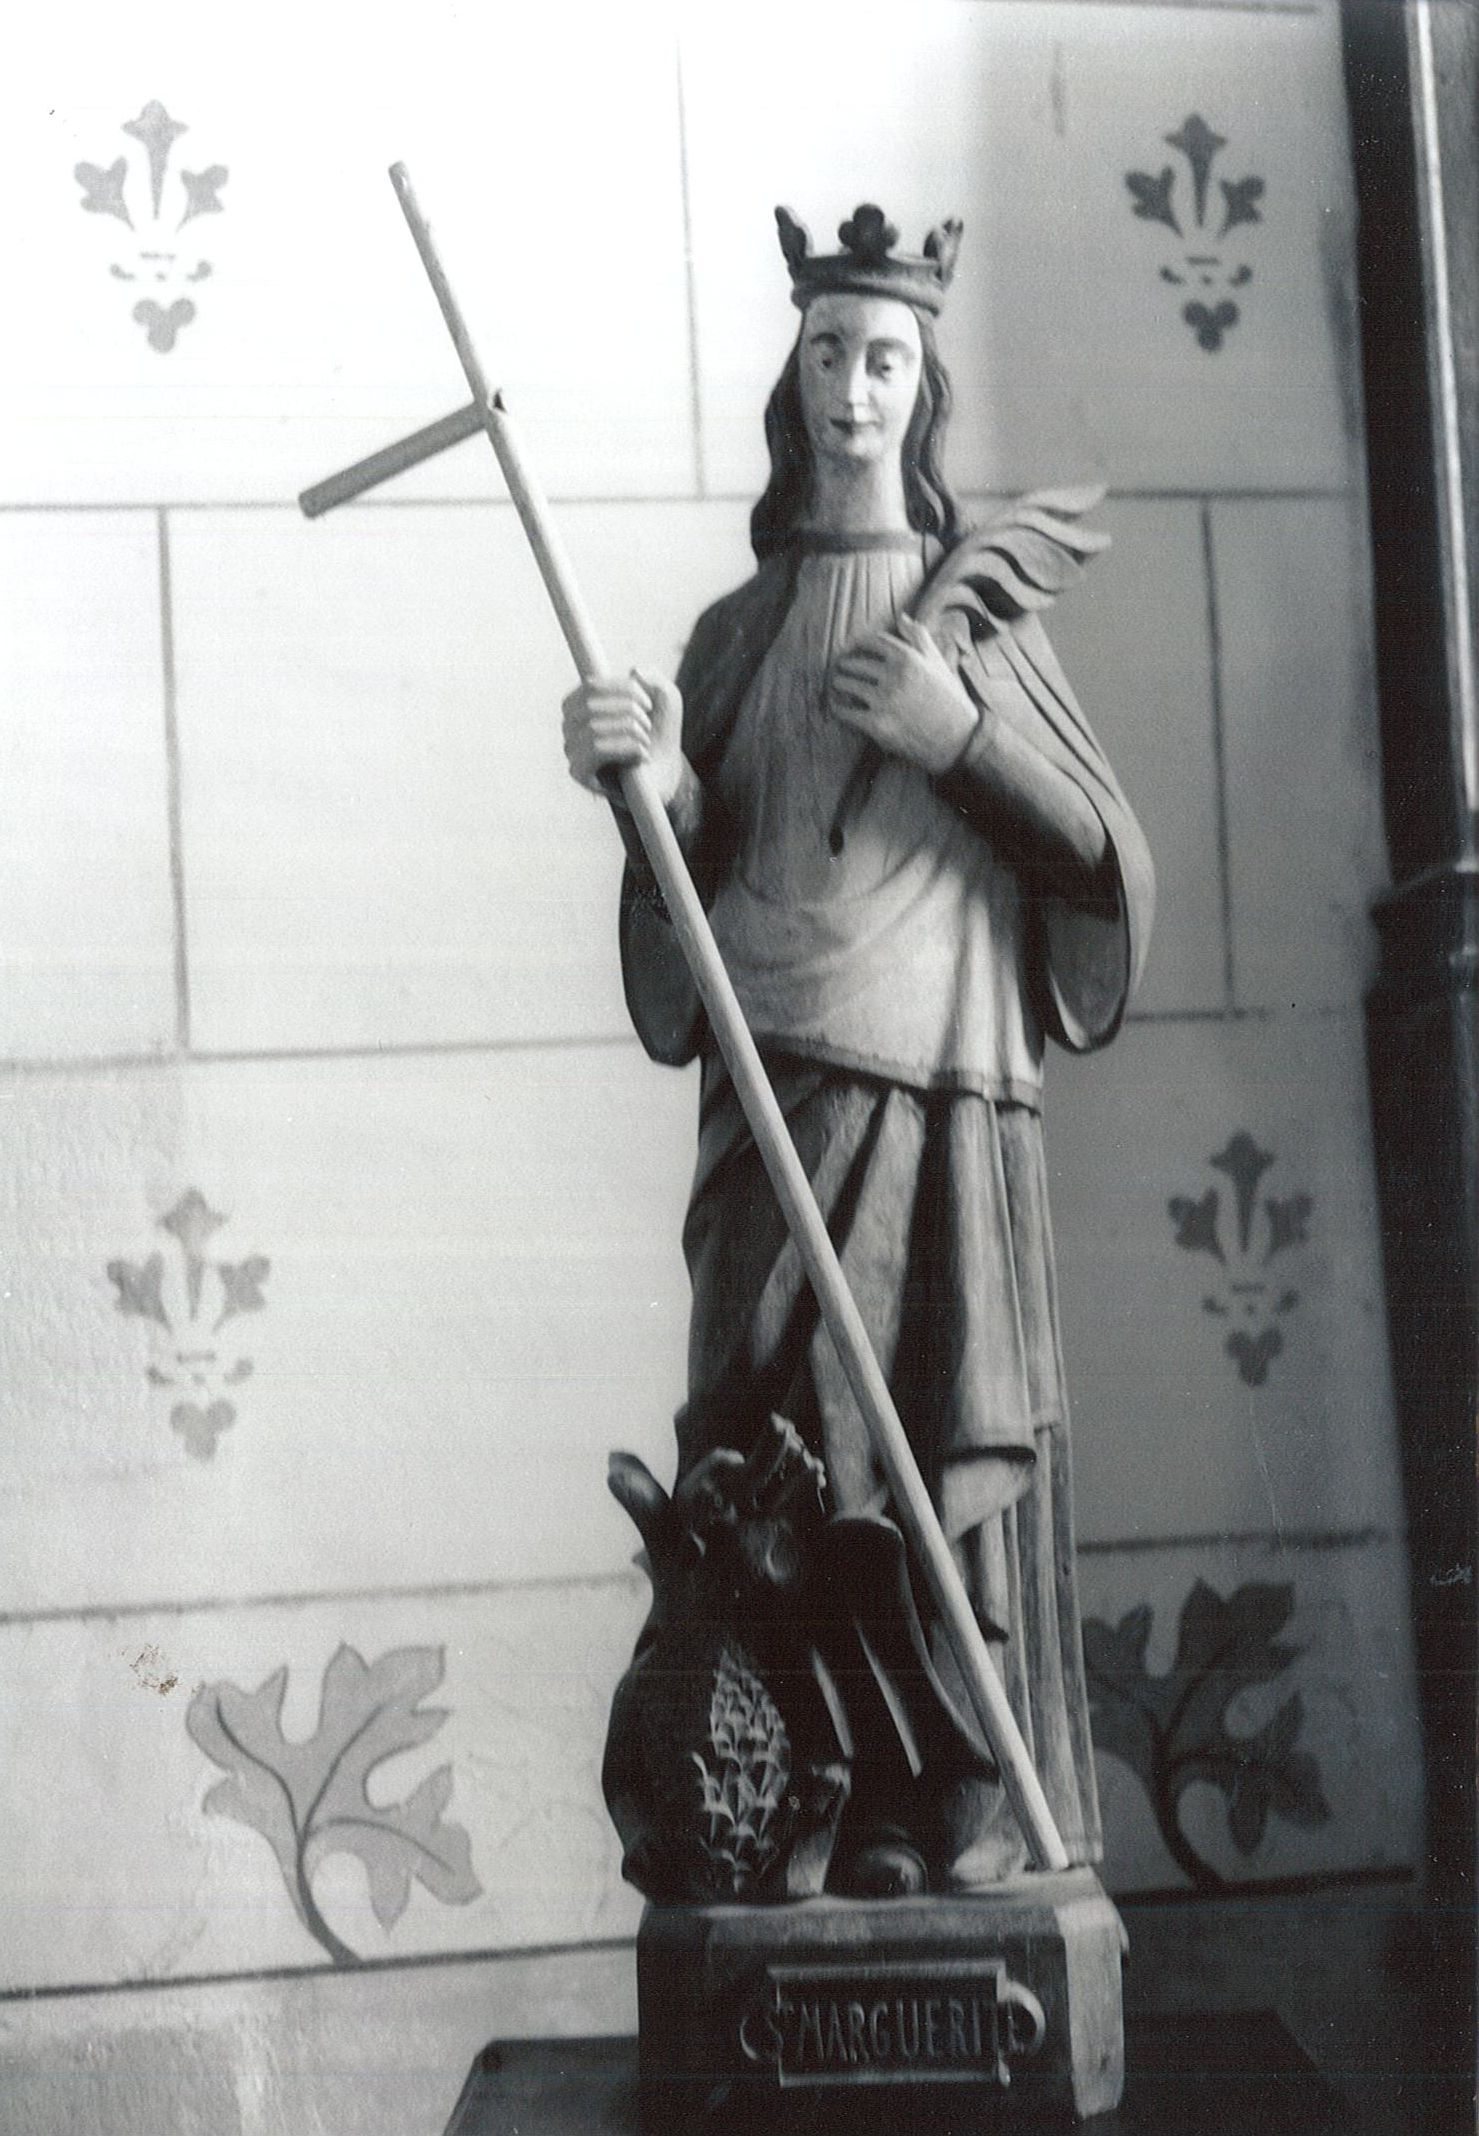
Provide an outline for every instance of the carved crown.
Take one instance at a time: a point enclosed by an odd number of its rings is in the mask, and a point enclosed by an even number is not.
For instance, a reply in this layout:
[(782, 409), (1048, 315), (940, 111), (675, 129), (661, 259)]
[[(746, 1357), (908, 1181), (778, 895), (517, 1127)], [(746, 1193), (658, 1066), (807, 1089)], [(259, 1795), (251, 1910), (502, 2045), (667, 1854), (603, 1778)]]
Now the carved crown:
[(808, 231), (787, 207), (777, 206), (775, 214), (781, 248), (791, 275), (793, 302), (802, 309), (820, 294), (842, 292), (894, 297), (935, 315), (940, 311), (953, 274), (963, 227), (961, 220), (950, 218), (927, 233), (921, 257), (895, 253), (899, 233), (876, 204), (863, 203), (839, 227), (840, 253), (814, 256)]

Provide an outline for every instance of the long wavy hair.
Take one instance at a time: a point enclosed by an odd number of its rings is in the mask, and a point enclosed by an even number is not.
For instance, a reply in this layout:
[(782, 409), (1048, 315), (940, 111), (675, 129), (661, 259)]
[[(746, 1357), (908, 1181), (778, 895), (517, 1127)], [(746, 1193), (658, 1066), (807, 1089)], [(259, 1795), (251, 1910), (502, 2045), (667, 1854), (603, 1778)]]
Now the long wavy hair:
[[(750, 517), (751, 544), (758, 562), (782, 548), (811, 508), (814, 479), (813, 453), (803, 417), (800, 380), (801, 335), (800, 331), (767, 404), (763, 423), (772, 466), (769, 480)], [(958, 508), (942, 471), (943, 444), (953, 399), (949, 378), (938, 353), (931, 318), (917, 311), (922, 353), (918, 395), (902, 447), (902, 470), (909, 525), (950, 543), (960, 532)]]

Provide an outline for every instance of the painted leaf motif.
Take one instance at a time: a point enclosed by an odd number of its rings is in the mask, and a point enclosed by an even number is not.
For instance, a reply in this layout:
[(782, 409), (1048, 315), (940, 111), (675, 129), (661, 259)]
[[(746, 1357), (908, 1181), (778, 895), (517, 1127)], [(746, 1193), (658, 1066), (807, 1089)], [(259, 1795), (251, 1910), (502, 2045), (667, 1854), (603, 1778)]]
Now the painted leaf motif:
[(1084, 1653), (1090, 1696), (1092, 1734), (1098, 1747), (1119, 1757), (1141, 1776), (1149, 1772), (1153, 1758), (1155, 1728), (1163, 1722), (1168, 1680), (1150, 1677), (1144, 1664), (1151, 1623), (1150, 1606), (1142, 1604), (1123, 1617), (1115, 1628), (1092, 1618), (1083, 1625)]
[(391, 1929), (400, 1918), (409, 1902), (412, 1880), (419, 1880), (437, 1899), (448, 1904), (469, 1903), (482, 1889), (472, 1871), (470, 1840), (465, 1828), (442, 1820), (453, 1790), (452, 1767), (444, 1765), (430, 1773), (403, 1803), (381, 1808), (361, 1801), (352, 1808), (346, 1795), (341, 1810), (329, 1807), (340, 1796), (327, 1796), (309, 1839), (306, 1854), (309, 1874), (323, 1856), (340, 1850), (356, 1853), (366, 1867), (373, 1911), (382, 1928)]
[(1130, 1612), (1113, 1628), (1096, 1619), (1085, 1620), (1083, 1635), (1094, 1738), (1099, 1747), (1124, 1759), (1145, 1784), (1169, 1850), (1194, 1883), (1211, 1887), (1223, 1880), (1193, 1849), (1179, 1825), (1179, 1805), (1186, 1790), (1198, 1782), (1216, 1786), (1227, 1800), (1230, 1835), (1241, 1854), (1251, 1854), (1262, 1841), (1271, 1813), (1306, 1828), (1329, 1819), (1315, 1757), (1296, 1747), (1304, 1716), (1300, 1694), (1292, 1693), (1263, 1727), (1251, 1734), (1236, 1734), (1226, 1726), (1226, 1712), (1241, 1692), (1279, 1676), (1302, 1650), (1278, 1637), (1293, 1611), (1293, 1590), (1288, 1584), (1248, 1583), (1225, 1600), (1200, 1579), (1182, 1605), (1175, 1658), (1167, 1673), (1156, 1677), (1145, 1667), (1151, 1615), (1146, 1605)]
[(1275, 1678), (1299, 1656), (1299, 1648), (1274, 1639), (1293, 1611), (1293, 1592), (1290, 1586), (1248, 1582), (1225, 1601), (1205, 1582), (1198, 1580), (1183, 1606), (1172, 1673), (1173, 1753), (1219, 1736), (1225, 1710), (1242, 1691)]
[(1200, 1780), (1217, 1786), (1229, 1800), (1229, 1831), (1241, 1854), (1251, 1855), (1262, 1841), (1271, 1811), (1304, 1828), (1326, 1823), (1331, 1813), (1321, 1790), (1317, 1764), (1310, 1754), (1294, 1748), (1303, 1720), (1303, 1703), (1297, 1692), (1284, 1702), (1263, 1729), (1249, 1737), (1220, 1736), (1186, 1761), (1184, 1786)]
[(187, 1732), (206, 1756), (232, 1776), (209, 1789), (204, 1804), (207, 1812), (236, 1819), (258, 1831), (271, 1844), (300, 1917), (304, 1918), (295, 1883), (298, 1865), (298, 1798), (306, 1775), (301, 1762), (302, 1747), (285, 1743), (279, 1722), (288, 1673), (284, 1664), (250, 1694), (229, 1683), (199, 1687), (193, 1696), (186, 1717)]
[(466, 1831), (442, 1818), (453, 1788), (450, 1767), (436, 1769), (401, 1803), (380, 1804), (369, 1796), (368, 1781), (379, 1764), (428, 1740), (443, 1725), (447, 1711), (420, 1703), (443, 1679), (443, 1655), (439, 1648), (398, 1648), (369, 1665), (353, 1648), (341, 1644), (325, 1672), (318, 1728), (302, 1743), (286, 1739), (280, 1722), (288, 1671), (281, 1667), (252, 1694), (228, 1683), (202, 1687), (193, 1698), (186, 1722), (194, 1742), (230, 1776), (209, 1790), (204, 1807), (252, 1826), (272, 1844), (299, 1918), (324, 1941), (309, 1885), (313, 1870), (330, 1852), (351, 1851), (365, 1864), (375, 1916), (388, 1929), (404, 1912), (414, 1878), (445, 1903), (466, 1903), (479, 1895)]
[(1258, 1682), (1276, 1675), (1297, 1656), (1298, 1648), (1275, 1644), (1272, 1636), (1284, 1626), (1293, 1610), (1292, 1588), (1286, 1584), (1247, 1583), (1226, 1600), (1199, 1578), (1184, 1603), (1179, 1624), (1175, 1668), (1191, 1678), (1214, 1666), (1246, 1670), (1241, 1682)]

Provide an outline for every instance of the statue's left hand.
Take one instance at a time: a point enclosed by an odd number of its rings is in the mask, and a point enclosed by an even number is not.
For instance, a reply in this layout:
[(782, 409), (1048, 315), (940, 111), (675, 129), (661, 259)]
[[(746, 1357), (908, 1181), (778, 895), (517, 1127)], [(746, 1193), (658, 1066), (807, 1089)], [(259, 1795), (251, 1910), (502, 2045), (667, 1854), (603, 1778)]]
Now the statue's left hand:
[(914, 763), (934, 777), (956, 764), (976, 729), (977, 711), (931, 635), (912, 618), (904, 617), (894, 629), (859, 640), (831, 664), (827, 702), (834, 716), (875, 742), (884, 751)]

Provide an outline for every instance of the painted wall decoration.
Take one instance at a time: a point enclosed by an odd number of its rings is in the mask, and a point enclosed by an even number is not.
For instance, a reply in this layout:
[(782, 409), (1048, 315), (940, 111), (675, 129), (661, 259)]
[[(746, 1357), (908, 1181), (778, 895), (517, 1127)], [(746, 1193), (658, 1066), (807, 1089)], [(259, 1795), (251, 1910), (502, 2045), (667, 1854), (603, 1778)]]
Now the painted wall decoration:
[(163, 355), (172, 351), (181, 330), (197, 316), (196, 301), (183, 290), (209, 279), (214, 267), (201, 250), (195, 234), (181, 242), (181, 233), (198, 218), (223, 212), (221, 190), (230, 175), (226, 166), (213, 163), (200, 170), (170, 169), (176, 143), (190, 128), (172, 117), (163, 104), (154, 99), (120, 128), (139, 148), (119, 154), (106, 166), (85, 161), (75, 164), (74, 175), (82, 189), (81, 210), (119, 221), (131, 235), (108, 268), (115, 281), (151, 287), (153, 293), (138, 297), (131, 315), (145, 330), (150, 347)]
[(1114, 1627), (1094, 1618), (1084, 1623), (1084, 1646), (1094, 1742), (1129, 1765), (1145, 1786), (1166, 1850), (1197, 1889), (1224, 1889), (1228, 1882), (1188, 1840), (1180, 1821), (1181, 1798), (1198, 1782), (1218, 1788), (1226, 1800), (1230, 1835), (1240, 1855), (1251, 1856), (1260, 1845), (1271, 1813), (1302, 1827), (1320, 1826), (1330, 1818), (1315, 1757), (1298, 1746), (1304, 1706), (1297, 1690), (1289, 1695), (1261, 1728), (1245, 1735), (1228, 1729), (1227, 1711), (1240, 1694), (1285, 1672), (1303, 1650), (1278, 1638), (1294, 1607), (1290, 1584), (1247, 1583), (1225, 1600), (1199, 1579), (1181, 1609), (1175, 1658), (1165, 1675), (1152, 1675), (1145, 1664), (1153, 1613), (1147, 1604), (1129, 1611)]
[[(1177, 1195), (1167, 1202), (1177, 1245), (1186, 1252), (1206, 1255), (1215, 1266), (1211, 1287), (1201, 1299), (1204, 1313), (1229, 1324), (1223, 1346), (1245, 1384), (1256, 1387), (1266, 1384), (1271, 1363), (1285, 1347), (1280, 1321), (1297, 1307), (1301, 1292), (1283, 1279), (1282, 1256), (1307, 1243), (1314, 1198), (1304, 1192), (1260, 1195), (1261, 1180), (1277, 1161), (1275, 1153), (1261, 1148), (1247, 1130), (1239, 1130), (1207, 1162), (1226, 1177), (1232, 1189), (1232, 1211), (1224, 1210), (1223, 1191), (1213, 1184), (1197, 1199)], [(1276, 1260), (1281, 1268), (1269, 1273)]]
[[(538, 600), (456, 600), (456, 585), (525, 571), (475, 445), (356, 542), (290, 508), (300, 485), (446, 405), (448, 360), (372, 141), (379, 114), (404, 111), (401, 151), (494, 304), (533, 244), (475, 204), (543, 167), (555, 220), (578, 219), (589, 174), (547, 144), (619, 97), (646, 114), (610, 185), (611, 216), (655, 235), (598, 283), (627, 286), (645, 322), (639, 351), (589, 365), (558, 305), (500, 349), (622, 657), (659, 658), (746, 567), (745, 514), (764, 472), (760, 413), (793, 318), (768, 223), (774, 199), (825, 204), (872, 113), (910, 217), (964, 214), (970, 275), (958, 294), (956, 474), (971, 496), (1026, 489), (1068, 457), (1113, 475), (1118, 535), (1102, 590), (1064, 616), (1063, 660), (1127, 753), (1126, 782), (1152, 822), (1166, 905), (1144, 1018), (1054, 1097), (1075, 1348), (1113, 1322), (1112, 1376), (1083, 1390), (1103, 1494), (1090, 1500), (1089, 1608), (1113, 1634), (1135, 1604), (1154, 1605), (1144, 1671), (1167, 1671), (1188, 1590), (1292, 1578), (1311, 1651), (1223, 1711), (1228, 1733), (1256, 1732), (1297, 1686), (1331, 1821), (1306, 1832), (1272, 1807), (1252, 1859), (1238, 1853), (1221, 1790), (1190, 1784), (1180, 1819), (1223, 1877), (1342, 1873), (1421, 1859), (1403, 1545), (1369, 1178), (1355, 921), (1380, 878), (1359, 448), (1342, 396), (1353, 196), (1335, 11), (926, 6), (879, 42), (825, 0), (794, 15), (792, 63), (721, 11), (606, 10), (575, 70), (557, 11), (520, 10), (520, 53), (448, 5), (427, 11), (425, 41), (480, 38), (519, 86), (491, 137), (476, 91), (370, 37), (355, 48), (303, 11), (192, 52), (173, 10), (115, 12), (101, 41), (61, 9), (23, 18), (56, 48), (10, 137), (40, 191), (15, 223), (26, 289), (0, 428), (11, 605), (7, 906), (4, 1412), (0, 1708), (17, 1722), (2, 1975), (13, 2019), (73, 2007), (41, 1991), (128, 1983), (76, 2012), (180, 2002), (175, 1980), (350, 1963), (316, 1935), (298, 1876), (339, 1942), (367, 1960), (624, 1937), (637, 1913), (598, 1788), (601, 1731), (644, 1606), (599, 1469), (608, 1442), (669, 1462), (685, 1325), (680, 1229), (691, 1174), (694, 1091), (631, 1044), (610, 943), (611, 840), (548, 752), (563, 659)], [(365, 1771), (373, 1816), (322, 1783), (349, 1727), (313, 1745), (327, 1664), (342, 1640), (363, 1661), (446, 1646), (440, 1731)], [(404, 1867), (429, 1856), (371, 1832), (447, 1764), (455, 1784), (432, 1830), (464, 1826), (483, 1898), (450, 1902), (411, 1873), (404, 1912), (382, 1929), (353, 1833)], [(1181, 1880), (1132, 1769), (1107, 1758), (1114, 1872), (1127, 1892)], [(717, 1822), (762, 1832), (769, 1778), (733, 1730), (711, 1766)], [(1268, 1151), (1244, 1262), (1232, 1175), (1207, 1162), (1242, 1127)], [(1320, 749), (1332, 770), (1291, 865), (1284, 767)], [(1265, 1199), (1308, 1187), (1310, 1241), (1272, 1256)], [(1187, 113), (1232, 137), (1207, 155), (1200, 231)], [(1166, 1212), (1215, 1188), (1214, 1252)], [(194, 1061), (175, 1059), (175, 955), (185, 955)], [(166, 762), (160, 628), (168, 623), (179, 767)], [(529, 866), (530, 796), (546, 808), (553, 871)], [(189, 929), (172, 927), (171, 870), (184, 855)], [(1264, 179), (1233, 223), (1220, 180)], [(1230, 1284), (1278, 1279), (1258, 1320)], [(1091, 179), (1108, 229), (1067, 212)], [(505, 1448), (498, 1490), (482, 1488), (491, 1432)], [(1225, 819), (1230, 883), (1207, 863)], [(1290, 895), (1315, 918), (1278, 933)]]
[(301, 1743), (284, 1737), (281, 1715), (289, 1672), (284, 1663), (252, 1693), (226, 1681), (196, 1689), (185, 1718), (190, 1737), (228, 1777), (209, 1788), (205, 1811), (247, 1824), (271, 1844), (297, 1917), (337, 1966), (354, 1966), (362, 1960), (332, 1929), (313, 1898), (313, 1870), (332, 1852), (352, 1852), (365, 1866), (375, 1918), (385, 1930), (394, 1927), (408, 1905), (413, 1878), (445, 1904), (467, 1904), (481, 1895), (466, 1830), (442, 1817), (454, 1789), (451, 1766), (442, 1765), (426, 1776), (403, 1802), (380, 1804), (367, 1792), (371, 1774), (383, 1761), (427, 1742), (443, 1726), (448, 1710), (421, 1703), (443, 1681), (444, 1649), (406, 1646), (386, 1653), (369, 1665), (354, 1648), (341, 1644), (323, 1675), (318, 1728)]
[(1163, 164), (1158, 172), (1131, 171), (1124, 174), (1136, 217), (1171, 230), (1179, 244), (1159, 267), (1162, 282), (1190, 291), (1180, 313), (1202, 349), (1215, 354), (1241, 314), (1232, 292), (1246, 288), (1254, 273), (1242, 240), (1229, 247), (1227, 240), (1235, 230), (1260, 223), (1265, 179), (1251, 174), (1235, 179), (1218, 176), (1216, 199), (1212, 189), (1213, 166), (1229, 142), (1196, 113), (1190, 113), (1177, 131), (1162, 137), (1186, 166)]
[(240, 1350), (235, 1329), (223, 1342), (218, 1339), (231, 1321), (265, 1308), (264, 1286), (272, 1268), (268, 1257), (252, 1252), (239, 1260), (211, 1259), (206, 1251), (213, 1236), (230, 1218), (212, 1209), (198, 1189), (191, 1187), (157, 1222), (172, 1242), (169, 1254), (157, 1249), (139, 1262), (118, 1258), (106, 1264), (118, 1313), (146, 1321), (151, 1331), (151, 1357), (145, 1369), (150, 1385), (176, 1393), (168, 1418), (193, 1458), (211, 1460), (221, 1434), (235, 1423), (238, 1409), (226, 1389), (234, 1390), (254, 1373), (254, 1361)]

